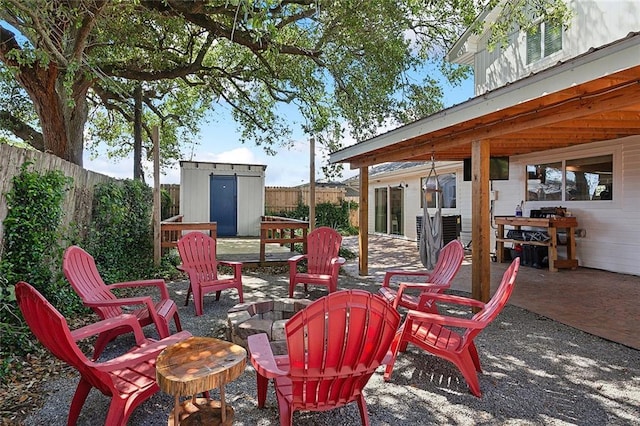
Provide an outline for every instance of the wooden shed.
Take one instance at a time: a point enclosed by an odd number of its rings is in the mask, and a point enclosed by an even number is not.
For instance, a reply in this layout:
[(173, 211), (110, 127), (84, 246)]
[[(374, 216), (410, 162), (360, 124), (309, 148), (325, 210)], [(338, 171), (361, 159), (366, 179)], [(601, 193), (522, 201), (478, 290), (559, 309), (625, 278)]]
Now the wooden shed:
[(239, 164), (181, 161), (180, 166), (181, 173), (180, 200), (181, 213), (185, 222), (217, 222), (217, 235), (222, 237), (247, 236), (260, 236), (260, 218), (264, 214), (265, 198), (265, 175), (266, 165)]

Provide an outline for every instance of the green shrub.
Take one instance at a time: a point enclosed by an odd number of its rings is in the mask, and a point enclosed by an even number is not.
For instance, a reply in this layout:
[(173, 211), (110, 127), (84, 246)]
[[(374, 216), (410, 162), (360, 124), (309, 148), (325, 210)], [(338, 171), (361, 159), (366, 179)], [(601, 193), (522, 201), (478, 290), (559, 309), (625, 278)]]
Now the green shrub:
[[(350, 211), (358, 208), (358, 203), (348, 202), (343, 200), (339, 204), (329, 203), (321, 203), (316, 205), (316, 227), (323, 226), (327, 226), (336, 229), (344, 235), (357, 235), (358, 229), (350, 225)], [(299, 203), (295, 210), (288, 211), (272, 212), (268, 213), (273, 215), (301, 220), (308, 220), (309, 214), (309, 206)]]
[(22, 320), (15, 298), (14, 287), (19, 280), (28, 282), (41, 292), (52, 303), (63, 294), (57, 285), (60, 279), (61, 250), (59, 244), (61, 237), (59, 230), (63, 214), (62, 203), (72, 181), (58, 170), (41, 173), (27, 170), (31, 163), (27, 162), (22, 165), (20, 173), (13, 177), (11, 190), (6, 194), (8, 213), (3, 223), (4, 233), (2, 259), (0, 263), (0, 351), (3, 356), (14, 351), (25, 354), (29, 349), (30, 335)]
[(151, 219), (152, 215), (153, 197), (151, 188), (138, 180), (123, 180), (99, 184), (95, 187), (92, 214), (92, 222), (85, 248), (94, 258), (102, 277), (107, 283), (111, 283), (137, 279), (147, 275), (153, 269), (153, 240)]
[(61, 257), (59, 242), (61, 238), (59, 230), (63, 214), (62, 203), (72, 181), (59, 171), (49, 171), (43, 174), (26, 170), (31, 163), (24, 163), (20, 173), (13, 178), (11, 190), (6, 194), (8, 213), (3, 223), (4, 231), (4, 248), (0, 265), (0, 273), (11, 286), (20, 281), (27, 281), (35, 287), (46, 297), (53, 296), (49, 288), (54, 281), (54, 271), (58, 270)]

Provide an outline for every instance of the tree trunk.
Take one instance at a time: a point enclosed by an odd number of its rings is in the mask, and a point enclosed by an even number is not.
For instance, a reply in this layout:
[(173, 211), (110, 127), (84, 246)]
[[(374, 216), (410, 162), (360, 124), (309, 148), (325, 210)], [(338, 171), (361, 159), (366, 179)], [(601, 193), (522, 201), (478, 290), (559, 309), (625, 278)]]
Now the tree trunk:
[(142, 89), (140, 84), (138, 84), (135, 89), (134, 94), (134, 160), (134, 178), (144, 182), (144, 174), (142, 168)]
[(80, 166), (83, 164), (84, 128), (88, 115), (88, 107), (86, 96), (88, 86), (84, 80), (77, 80), (71, 88), (72, 98), (69, 98), (63, 84), (64, 75), (60, 73), (55, 65), (49, 64), (48, 68), (36, 67), (22, 69), (16, 76), (31, 98), (40, 121), (44, 143), (44, 152), (50, 153)]

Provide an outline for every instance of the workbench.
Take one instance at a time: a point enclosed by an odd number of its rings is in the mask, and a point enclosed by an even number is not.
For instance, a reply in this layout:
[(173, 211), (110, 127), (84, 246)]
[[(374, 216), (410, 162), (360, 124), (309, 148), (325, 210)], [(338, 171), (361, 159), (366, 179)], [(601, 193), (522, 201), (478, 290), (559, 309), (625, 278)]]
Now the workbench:
[[(548, 267), (550, 272), (557, 272), (559, 268), (568, 269), (576, 269), (578, 265), (576, 254), (575, 229), (578, 225), (576, 217), (563, 217), (533, 218), (518, 216), (496, 216), (494, 219), (497, 226), (497, 232), (496, 239), (497, 243), (496, 252), (497, 262), (504, 262), (504, 243), (527, 245), (548, 246)], [(519, 230), (523, 227), (540, 228), (544, 228), (547, 232), (550, 238), (546, 241), (535, 241), (507, 238), (505, 234), (505, 226), (510, 226), (512, 229)], [(567, 255), (565, 259), (558, 259), (558, 229), (566, 229), (566, 247)]]

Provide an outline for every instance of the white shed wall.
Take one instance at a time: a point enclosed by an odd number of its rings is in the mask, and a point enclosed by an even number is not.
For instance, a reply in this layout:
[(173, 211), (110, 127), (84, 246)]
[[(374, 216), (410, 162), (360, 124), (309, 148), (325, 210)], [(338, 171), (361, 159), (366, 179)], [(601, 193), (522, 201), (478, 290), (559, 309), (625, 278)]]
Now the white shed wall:
[(261, 217), (264, 213), (265, 197), (265, 179), (264, 174), (260, 177), (239, 175), (238, 178), (238, 236), (260, 236), (260, 221)]
[(260, 219), (264, 212), (265, 199), (264, 195), (265, 175), (266, 166), (257, 165), (194, 162), (182, 161), (181, 168), (180, 203), (184, 222), (208, 222), (210, 217), (210, 175), (237, 176), (237, 236), (260, 236)]

